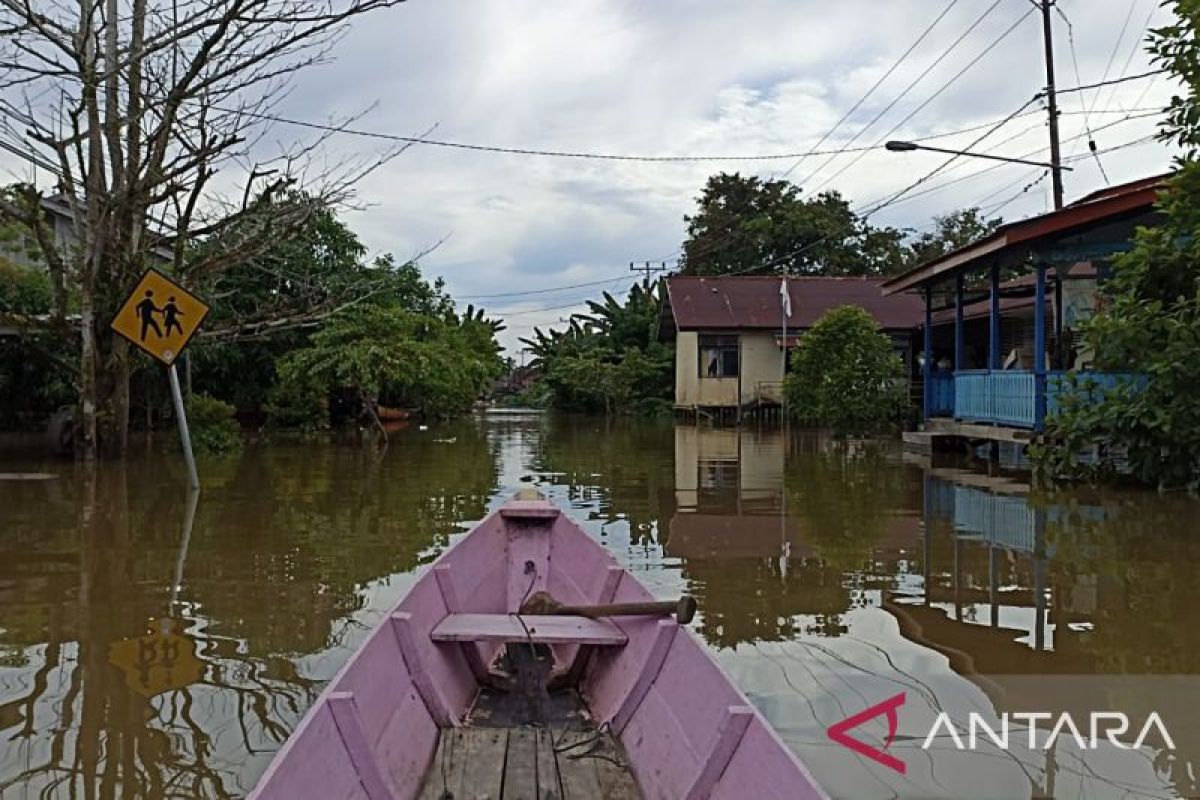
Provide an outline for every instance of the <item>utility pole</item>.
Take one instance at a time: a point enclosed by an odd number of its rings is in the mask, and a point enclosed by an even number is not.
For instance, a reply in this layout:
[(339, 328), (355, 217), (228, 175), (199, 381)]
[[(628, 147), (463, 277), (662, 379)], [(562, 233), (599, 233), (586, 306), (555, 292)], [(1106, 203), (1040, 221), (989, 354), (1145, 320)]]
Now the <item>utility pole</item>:
[(663, 272), (667, 271), (667, 266), (665, 261), (658, 266), (652, 265), (652, 262), (646, 261), (643, 265), (639, 266), (634, 262), (630, 262), (629, 268), (631, 272), (644, 272), (645, 276), (644, 280), (647, 287), (650, 285), (652, 273)]
[(1041, 0), (1038, 4), (1042, 14), (1046, 71), (1046, 92), (1049, 120), (1051, 173), (1054, 210), (1063, 208), (1063, 192), (1062, 173), (1055, 80), (1052, 33), (1051, 8), (1056, 0)]

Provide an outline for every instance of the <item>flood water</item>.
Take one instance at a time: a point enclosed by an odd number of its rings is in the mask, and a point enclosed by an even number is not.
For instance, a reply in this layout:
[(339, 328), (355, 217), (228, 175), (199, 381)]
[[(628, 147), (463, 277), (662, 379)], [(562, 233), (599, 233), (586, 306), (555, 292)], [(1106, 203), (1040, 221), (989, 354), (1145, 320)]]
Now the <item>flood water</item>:
[[(1021, 482), (902, 454), (895, 442), (846, 442), (770, 429), (711, 429), (655, 423), (500, 413), (396, 434), (385, 452), (315, 438), (253, 443), (240, 456), (201, 462), (203, 492), (192, 508), (178, 455), (154, 447), (90, 476), (72, 464), (0, 450), (0, 689), (0, 798), (237, 797), (245, 795), (328, 680), (430, 560), (522, 486), (536, 486), (606, 546), (660, 598), (690, 592), (700, 603), (694, 630), (825, 788), (835, 797), (1189, 797), (1200, 793), (1200, 633), (1197, 626), (1200, 502), (1148, 493), (1082, 490), (1039, 495)], [(902, 761), (904, 772), (865, 758), (828, 739), (828, 726), (901, 693), (897, 730), (887, 752)], [(1005, 748), (981, 734), (974, 749), (965, 746), (971, 713), (999, 729), (1002, 714), (1044, 711), (1042, 736), (1031, 744), (1018, 724)], [(1126, 712), (1127, 744), (1086, 741), (1089, 712)], [(851, 734), (878, 748), (888, 735), (886, 716), (878, 716)], [(1069, 711), (1085, 742), (1064, 733), (1044, 748), (1045, 728)], [(1173, 750), (1158, 735), (1130, 744), (1152, 712), (1169, 731)], [(927, 736), (942, 711), (961, 734)]]

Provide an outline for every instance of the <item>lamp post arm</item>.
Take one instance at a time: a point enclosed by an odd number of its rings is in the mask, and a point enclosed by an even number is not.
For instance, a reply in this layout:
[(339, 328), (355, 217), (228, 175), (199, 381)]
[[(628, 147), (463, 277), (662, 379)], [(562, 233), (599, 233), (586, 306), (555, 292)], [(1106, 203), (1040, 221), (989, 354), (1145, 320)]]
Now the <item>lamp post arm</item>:
[(985, 159), (1003, 162), (1025, 164), (1053, 170), (1060, 170), (1071, 171), (1071, 167), (1036, 161), (967, 151), (956, 150), (921, 144), (917, 144), (913, 147), (904, 149), (926, 150), (927, 151)]

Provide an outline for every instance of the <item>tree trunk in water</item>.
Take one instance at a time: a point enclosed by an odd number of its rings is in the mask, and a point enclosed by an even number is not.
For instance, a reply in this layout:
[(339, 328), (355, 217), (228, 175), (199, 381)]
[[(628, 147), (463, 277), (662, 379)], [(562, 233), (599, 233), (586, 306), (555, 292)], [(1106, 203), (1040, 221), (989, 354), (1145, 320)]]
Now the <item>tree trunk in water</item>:
[(80, 399), (80, 435), (77, 439), (77, 450), (80, 457), (87, 462), (94, 462), (99, 454), (97, 415), (98, 404), (96, 378), (97, 347), (95, 326), (94, 287), (85, 283), (81, 288), (81, 334), (80, 379), (79, 391)]
[(130, 359), (128, 344), (109, 329), (108, 322), (112, 315), (110, 302), (98, 302), (97, 292), (85, 286), (81, 292), (81, 337), (80, 392), (81, 433), (77, 454), (87, 462), (103, 458), (120, 458), (126, 453), (128, 444)]

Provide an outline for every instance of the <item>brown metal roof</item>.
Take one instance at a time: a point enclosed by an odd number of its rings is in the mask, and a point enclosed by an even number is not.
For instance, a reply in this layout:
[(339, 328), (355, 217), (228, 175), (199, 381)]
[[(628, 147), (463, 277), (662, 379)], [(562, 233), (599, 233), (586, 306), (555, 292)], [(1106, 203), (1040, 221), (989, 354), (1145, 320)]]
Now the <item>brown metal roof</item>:
[[(780, 276), (699, 277), (676, 276), (667, 279), (668, 302), (678, 330), (777, 329), (781, 327)], [(922, 321), (923, 305), (920, 298), (910, 295), (882, 296), (880, 288), (883, 279), (850, 277), (795, 277), (788, 279), (792, 313), (788, 320), (788, 327), (799, 329), (811, 327), (826, 310), (845, 305), (856, 305), (866, 309), (884, 329), (898, 330), (915, 328)]]
[(1152, 210), (1159, 191), (1170, 174), (1139, 180), (1095, 192), (1059, 210), (1003, 225), (991, 234), (971, 244), (921, 265), (898, 276), (889, 279), (882, 284), (882, 291), (888, 295), (913, 289), (944, 279), (962, 268), (980, 268), (998, 258), (1026, 254), (1037, 244), (1058, 239), (1118, 219)]

